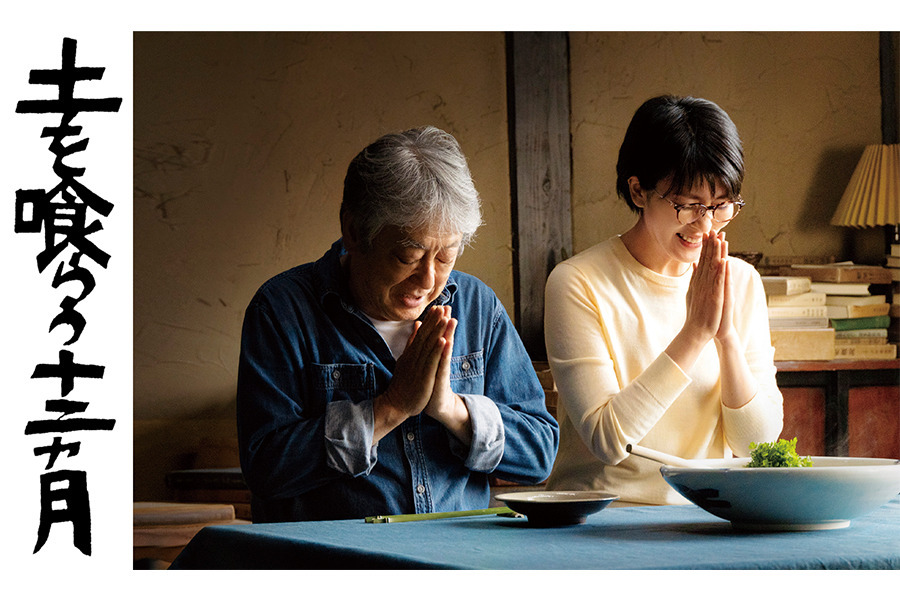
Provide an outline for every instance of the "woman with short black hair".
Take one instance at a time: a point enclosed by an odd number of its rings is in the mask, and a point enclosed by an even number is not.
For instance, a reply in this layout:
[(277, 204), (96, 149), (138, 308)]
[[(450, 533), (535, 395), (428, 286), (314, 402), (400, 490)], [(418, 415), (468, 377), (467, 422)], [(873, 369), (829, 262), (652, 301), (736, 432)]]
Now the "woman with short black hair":
[(758, 273), (747, 263), (729, 256), (723, 228), (738, 215), (743, 203), (740, 193), (744, 174), (742, 146), (734, 123), (718, 105), (699, 98), (663, 96), (646, 101), (636, 112), (626, 132), (617, 163), (617, 192), (638, 216), (634, 227), (557, 265), (546, 285), (545, 330), (548, 357), (560, 397), (561, 446), (548, 484), (549, 489), (599, 489), (618, 494), (624, 503), (670, 504), (687, 502), (663, 481), (656, 463), (627, 453), (626, 445), (636, 444), (686, 458), (719, 458), (749, 454), (749, 443), (776, 439), (782, 428), (782, 397), (777, 387), (764, 290)]

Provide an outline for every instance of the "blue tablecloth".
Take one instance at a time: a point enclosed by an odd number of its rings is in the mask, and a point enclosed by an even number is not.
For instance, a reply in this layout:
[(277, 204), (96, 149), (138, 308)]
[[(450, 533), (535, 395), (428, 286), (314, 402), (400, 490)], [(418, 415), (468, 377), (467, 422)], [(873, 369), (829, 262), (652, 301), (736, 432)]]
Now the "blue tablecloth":
[(401, 523), (372, 524), (357, 520), (218, 526), (203, 528), (172, 563), (172, 569), (364, 569), (373, 568), (520, 569), (900, 569), (900, 501), (894, 500), (868, 515), (854, 520), (848, 528), (822, 531), (788, 532), (747, 532), (733, 529), (730, 524), (694, 506), (625, 507), (606, 509), (589, 517), (584, 524), (556, 528), (535, 528), (523, 518), (483, 516)]

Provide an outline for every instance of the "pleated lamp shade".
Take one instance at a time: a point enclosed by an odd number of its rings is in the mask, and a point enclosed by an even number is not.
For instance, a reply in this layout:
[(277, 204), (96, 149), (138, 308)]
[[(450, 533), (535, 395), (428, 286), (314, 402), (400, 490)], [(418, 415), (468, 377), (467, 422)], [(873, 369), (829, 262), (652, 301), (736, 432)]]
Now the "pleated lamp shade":
[(831, 225), (855, 227), (869, 227), (900, 224), (900, 144), (870, 145), (866, 147), (835, 212), (831, 220)]

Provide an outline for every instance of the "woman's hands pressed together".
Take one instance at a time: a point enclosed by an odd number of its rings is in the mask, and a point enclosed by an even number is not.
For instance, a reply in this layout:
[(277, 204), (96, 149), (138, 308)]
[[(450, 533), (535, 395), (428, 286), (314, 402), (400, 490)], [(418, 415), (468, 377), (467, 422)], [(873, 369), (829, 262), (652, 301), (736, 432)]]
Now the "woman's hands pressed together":
[(691, 368), (708, 342), (714, 339), (719, 357), (722, 386), (722, 401), (725, 406), (736, 408), (746, 404), (756, 393), (756, 384), (740, 346), (734, 323), (734, 301), (731, 278), (728, 266), (728, 245), (724, 232), (704, 234), (700, 258), (695, 265), (686, 298), (687, 309), (684, 327), (665, 351), (685, 372)]
[(733, 301), (727, 263), (728, 247), (724, 231), (717, 234), (704, 234), (700, 259), (693, 265), (693, 272), (687, 295), (687, 314), (685, 327), (695, 331), (697, 336), (705, 342), (714, 337), (720, 339), (727, 337), (733, 330)]

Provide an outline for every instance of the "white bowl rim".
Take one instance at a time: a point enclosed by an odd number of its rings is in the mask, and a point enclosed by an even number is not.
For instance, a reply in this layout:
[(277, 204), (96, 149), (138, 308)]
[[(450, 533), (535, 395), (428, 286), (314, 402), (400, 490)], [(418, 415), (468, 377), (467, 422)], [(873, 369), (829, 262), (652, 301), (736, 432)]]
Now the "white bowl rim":
[[(871, 469), (900, 468), (900, 459), (885, 458), (819, 456), (811, 456), (814, 466), (802, 467), (747, 467), (750, 457), (740, 457), (716, 459), (696, 459), (697, 466), (688, 467), (669, 465), (660, 466), (661, 473), (666, 474), (705, 472), (742, 471), (749, 472), (772, 472), (787, 473), (791, 472), (816, 473), (837, 472), (851, 467), (856, 471), (863, 469)], [(835, 463), (816, 465), (817, 461), (824, 463)]]
[(565, 491), (522, 491), (501, 493), (494, 496), (496, 500), (504, 502), (508, 501), (535, 504), (557, 504), (607, 502), (618, 500), (620, 496), (602, 491), (585, 490)]

